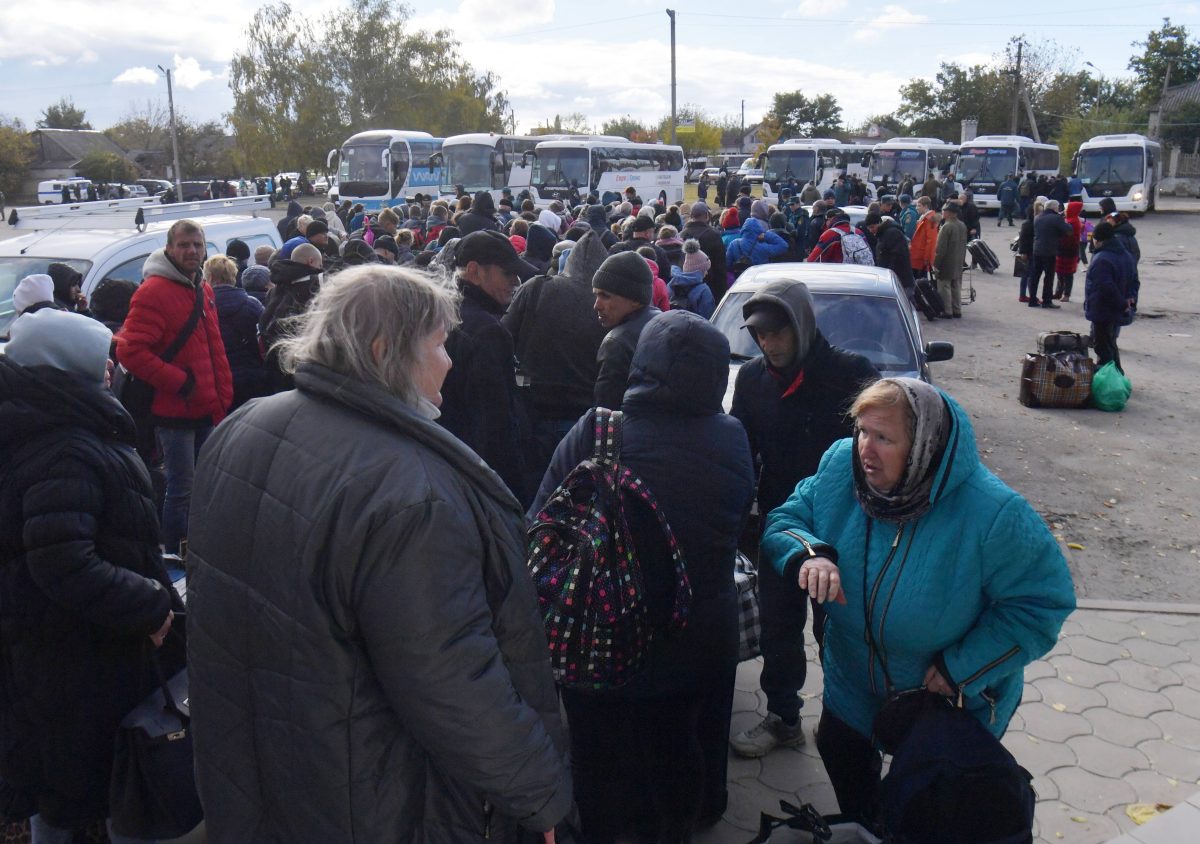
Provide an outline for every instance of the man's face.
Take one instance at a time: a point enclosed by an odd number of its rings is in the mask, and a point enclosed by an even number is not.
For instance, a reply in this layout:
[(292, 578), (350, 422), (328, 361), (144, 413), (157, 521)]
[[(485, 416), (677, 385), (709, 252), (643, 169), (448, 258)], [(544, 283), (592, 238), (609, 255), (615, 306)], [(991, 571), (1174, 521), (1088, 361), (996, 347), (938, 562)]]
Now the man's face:
[(770, 331), (757, 329), (753, 330), (753, 336), (768, 362), (774, 368), (780, 370), (789, 368), (794, 361), (797, 350), (797, 344), (794, 330), (789, 325), (774, 331)]
[(644, 304), (628, 298), (602, 290), (594, 288), (594, 309), (601, 325), (607, 329), (611, 329), (619, 325), (633, 313), (646, 306)]
[(328, 241), (328, 234), (323, 232), (313, 235), (308, 238), (312, 244), (320, 248), (324, 248)]
[(494, 264), (480, 264), (471, 260), (464, 269), (463, 278), (467, 281), (477, 286), (487, 295), (498, 304), (507, 307), (511, 302), (514, 294), (520, 282), (516, 273)]
[(176, 233), (173, 242), (165, 247), (165, 253), (185, 274), (193, 275), (198, 271), (206, 256), (206, 246), (203, 233), (199, 231), (183, 231)]
[(382, 263), (389, 265), (395, 264), (395, 258), (389, 250), (385, 249), (377, 249), (374, 250), (377, 257), (379, 257)]

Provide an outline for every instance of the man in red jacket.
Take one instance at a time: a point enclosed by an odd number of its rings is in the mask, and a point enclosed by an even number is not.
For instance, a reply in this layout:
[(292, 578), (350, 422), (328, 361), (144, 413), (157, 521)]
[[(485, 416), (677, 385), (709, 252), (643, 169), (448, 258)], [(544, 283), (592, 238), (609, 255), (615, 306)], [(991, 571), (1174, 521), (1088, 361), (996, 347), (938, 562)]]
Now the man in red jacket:
[[(128, 371), (154, 388), (152, 415), (164, 461), (166, 487), (162, 518), (162, 541), (167, 551), (174, 552), (187, 534), (188, 513), (196, 455), (211, 430), (223, 418), (233, 399), (232, 378), (221, 337), (213, 290), (199, 275), (207, 251), (204, 230), (192, 220), (179, 220), (170, 227), (166, 246), (148, 256), (143, 268), (143, 281), (131, 299), (129, 314), (117, 338), (118, 359)], [(172, 356), (166, 354), (173, 345), (179, 350)], [(180, 345), (175, 341), (186, 332), (186, 340)], [(199, 300), (198, 319), (191, 318)]]

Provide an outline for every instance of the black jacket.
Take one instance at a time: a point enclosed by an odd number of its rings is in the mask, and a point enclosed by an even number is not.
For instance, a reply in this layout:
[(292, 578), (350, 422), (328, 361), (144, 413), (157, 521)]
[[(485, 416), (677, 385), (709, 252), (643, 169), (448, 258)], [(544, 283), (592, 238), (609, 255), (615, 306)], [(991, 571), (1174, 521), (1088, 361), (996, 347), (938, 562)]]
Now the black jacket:
[(908, 240), (899, 224), (886, 218), (878, 227), (876, 233), (876, 266), (890, 268), (896, 275), (905, 289), (912, 289), (915, 284), (911, 266), (911, 258)]
[(628, 316), (624, 322), (608, 331), (597, 354), (599, 370), (594, 389), (593, 400), (594, 406), (616, 409), (620, 409), (626, 389), (631, 365), (639, 338), (647, 323), (662, 311), (649, 305)]
[(282, 371), (274, 344), (285, 335), (284, 320), (303, 313), (319, 288), (320, 277), (319, 272), (305, 264), (288, 259), (278, 258), (270, 263), (271, 282), (274, 286), (268, 293), (266, 303), (259, 319), (259, 330), (266, 353), (265, 360), (267, 375), (266, 391), (270, 393), (291, 389), (293, 385), (292, 376)]
[(217, 310), (218, 319), (226, 356), (230, 367), (234, 389), (234, 403), (231, 409), (238, 407), (250, 398), (265, 394), (267, 387), (267, 373), (260, 353), (258, 339), (258, 322), (264, 310), (264, 306), (246, 290), (228, 285), (217, 285), (213, 287)]
[(564, 273), (556, 276), (538, 276), (521, 285), (501, 322), (511, 335), (521, 370), (529, 378), (534, 408), (542, 419), (576, 419), (592, 406), (594, 386), (599, 372), (597, 354), (606, 333), (593, 308), (592, 276), (607, 256), (599, 234), (591, 230), (583, 235), (567, 257)]
[(609, 227), (606, 210), (603, 205), (596, 204), (588, 206), (585, 219), (601, 239), (603, 245), (607, 249), (617, 242), (617, 238)]
[(1059, 241), (1065, 236), (1073, 233), (1072, 227), (1061, 215), (1056, 212), (1045, 210), (1034, 219), (1033, 256), (1038, 257), (1057, 257)]
[(524, 475), (524, 453), (528, 435), (528, 421), (524, 416), (517, 393), (513, 338), (499, 320), (505, 310), (474, 284), (462, 283), (461, 323), (450, 335), (445, 345), (453, 365), (443, 384), (440, 424), (478, 454), (504, 481), (522, 504), (527, 504), (532, 492)]
[(962, 202), (960, 215), (963, 223), (965, 224), (969, 234), (973, 229), (978, 237), (980, 229), (979, 225), (980, 217), (980, 212), (978, 206), (973, 202)]
[(473, 197), (470, 209), (459, 218), (457, 225), (462, 236), (481, 230), (501, 231), (501, 227), (495, 216), (495, 205), (490, 193), (482, 190)]
[(149, 475), (134, 449), (135, 425), (120, 403), (101, 385), (51, 367), (19, 367), (0, 354), (0, 579), (0, 670), (4, 671), (0, 701), (0, 775), (5, 787), (5, 813), (17, 818), (39, 811), (50, 824), (67, 828), (107, 816), (114, 738), (120, 720), (152, 689), (143, 659), (150, 645), (147, 637), (161, 627), (172, 607), (181, 608), (161, 562), (157, 517)]
[(545, 636), (526, 566), (520, 509), (498, 478), (456, 439), (391, 394), (320, 367), (306, 364), (296, 373), (296, 390), (250, 403), (219, 426), (204, 448), (194, 483), (189, 566), (190, 674), (197, 778), (210, 842), (432, 842), (450, 844), (483, 840), (490, 812), (491, 836), (506, 841), (503, 814), (538, 830), (550, 827), (570, 810), (571, 790)]
[(719, 303), (725, 294), (728, 285), (726, 259), (726, 250), (719, 231), (709, 224), (690, 220), (682, 229), (680, 235), (683, 240), (695, 239), (699, 242), (701, 249), (711, 262), (709, 271), (705, 274), (705, 280), (712, 292), (715, 302)]

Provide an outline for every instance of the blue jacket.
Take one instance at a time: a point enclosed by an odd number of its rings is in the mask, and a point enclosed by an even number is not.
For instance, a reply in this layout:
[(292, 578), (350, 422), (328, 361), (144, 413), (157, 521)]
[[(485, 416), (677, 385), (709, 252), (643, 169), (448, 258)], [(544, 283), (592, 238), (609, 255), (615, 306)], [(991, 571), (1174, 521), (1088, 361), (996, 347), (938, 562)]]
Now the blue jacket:
[(880, 660), (870, 658), (864, 632), (867, 599), (877, 578), (882, 581), (869, 616), (897, 691), (919, 687), (929, 666), (942, 658), (950, 679), (962, 688), (967, 709), (997, 736), (1002, 735), (1022, 696), (1023, 667), (1048, 652), (1055, 644), (1063, 621), (1076, 607), (1071, 577), (1053, 536), (1035, 510), (979, 462), (974, 434), (965, 411), (946, 395), (953, 421), (949, 442), (933, 483), (932, 508), (916, 522), (905, 525), (893, 564), (884, 569), (896, 532), (895, 524), (872, 521), (870, 549), (866, 545), (869, 519), (855, 498), (852, 463), (853, 439), (838, 440), (826, 453), (816, 475), (802, 481), (788, 501), (769, 514), (762, 544), (763, 559), (794, 579), (804, 545), (788, 531), (834, 548), (848, 604), (828, 603), (824, 658), (824, 707), (864, 736), (871, 736), (872, 721), (887, 697)]
[[(743, 225), (739, 237), (730, 242), (727, 249), (727, 263), (731, 265), (744, 258), (749, 260), (752, 265), (764, 264), (787, 251), (788, 245), (784, 239), (772, 231), (766, 223), (756, 218), (749, 218)], [(757, 240), (761, 234), (764, 240)]]
[(1011, 179), (1006, 179), (998, 188), (997, 196), (1002, 206), (1006, 206), (1015, 205), (1018, 199), (1018, 193), (1019, 189), (1017, 183)]
[(711, 290), (705, 282), (705, 273), (698, 271), (684, 272), (678, 266), (671, 268), (671, 278), (667, 285), (670, 291), (672, 309), (682, 308), (697, 314), (705, 319), (709, 319), (715, 309), (715, 300)]
[(1120, 322), (1128, 309), (1128, 288), (1134, 274), (1134, 266), (1131, 254), (1114, 238), (1102, 245), (1095, 253), (1087, 272), (1085, 284), (1084, 315), (1090, 322), (1105, 324), (1116, 324)]
[(920, 214), (915, 205), (911, 204), (901, 211), (898, 221), (900, 224), (906, 238), (911, 241), (915, 233), (916, 228), (920, 218)]

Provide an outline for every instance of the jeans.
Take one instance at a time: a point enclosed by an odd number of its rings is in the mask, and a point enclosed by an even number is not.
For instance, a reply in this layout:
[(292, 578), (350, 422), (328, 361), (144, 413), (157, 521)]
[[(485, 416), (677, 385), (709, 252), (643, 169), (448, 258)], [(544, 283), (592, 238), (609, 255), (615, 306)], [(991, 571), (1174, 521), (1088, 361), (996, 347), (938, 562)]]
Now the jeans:
[(882, 757), (870, 740), (824, 709), (819, 722), (817, 732), (817, 748), (830, 780), (841, 812), (858, 816), (866, 821), (874, 821), (879, 811)]
[[(49, 824), (39, 815), (35, 815), (30, 818), (32, 844), (72, 844), (74, 840), (74, 834), (72, 830), (55, 827)], [(156, 844), (153, 840), (132, 838), (114, 833), (112, 829), (111, 820), (107, 822), (107, 832), (111, 844)]]
[(175, 552), (187, 536), (188, 516), (196, 459), (202, 445), (212, 431), (212, 426), (195, 429), (158, 428), (157, 432), (163, 456), (166, 488), (162, 516), (162, 542), (168, 552)]
[(1013, 204), (1008, 204), (1006, 205), (1002, 205), (998, 213), (998, 220), (997, 224), (999, 228), (1006, 218), (1011, 228), (1014, 224), (1013, 217), (1016, 209)]
[[(790, 723), (798, 718), (802, 704), (799, 694), (806, 680), (807, 657), (804, 645), (804, 628), (808, 614), (809, 598), (794, 579), (786, 579), (771, 565), (760, 564), (758, 570), (761, 619), (761, 647), (763, 659), (760, 686), (767, 698), (767, 710)], [(814, 602), (813, 634), (819, 644), (823, 643), (824, 611)]]

